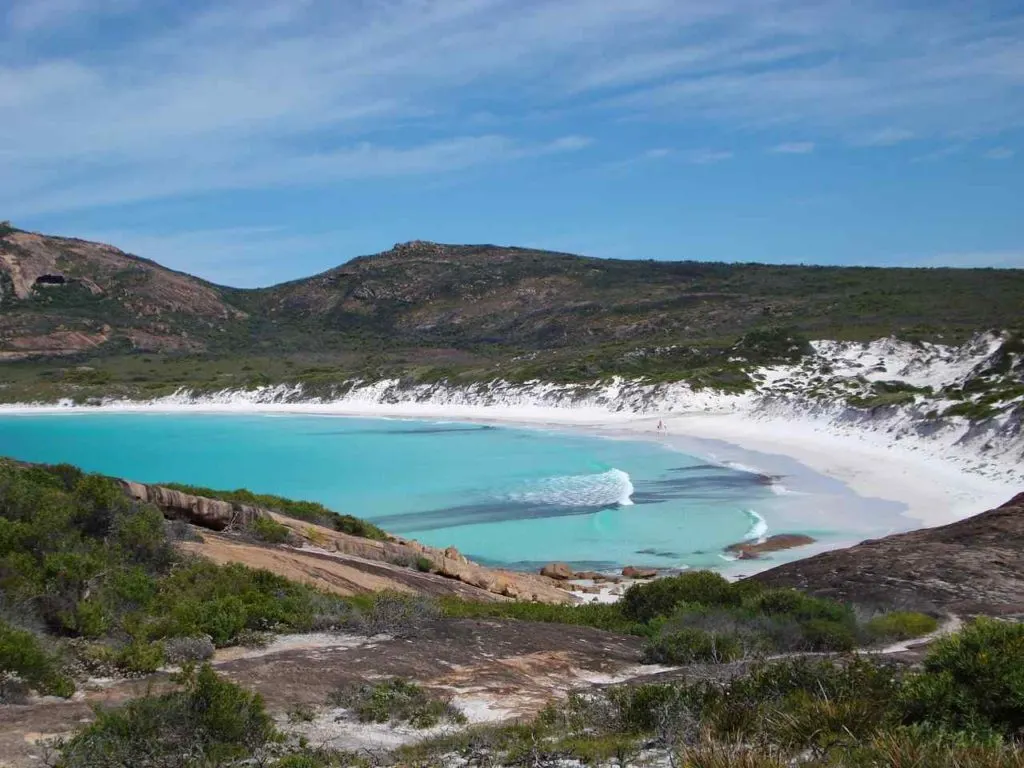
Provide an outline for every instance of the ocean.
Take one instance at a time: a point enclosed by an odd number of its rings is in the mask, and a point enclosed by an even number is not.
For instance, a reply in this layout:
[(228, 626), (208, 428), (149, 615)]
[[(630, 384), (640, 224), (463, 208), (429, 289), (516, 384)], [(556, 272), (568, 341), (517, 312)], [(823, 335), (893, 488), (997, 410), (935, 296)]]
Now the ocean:
[[(47, 463), (69, 462), (89, 470), (149, 483), (178, 482), (221, 489), (241, 488), (323, 503), (334, 510), (369, 519), (393, 533), (439, 547), (453, 546), (479, 562), (529, 570), (551, 561), (564, 561), (582, 569), (614, 569), (628, 564), (670, 568), (721, 567), (728, 563), (722, 549), (733, 543), (768, 536), (774, 518), (795, 520), (785, 509), (794, 503), (777, 478), (687, 454), (660, 442), (603, 437), (582, 433), (444, 422), (289, 415), (138, 414), (92, 413), (84, 414), (0, 415), (0, 455)], [(785, 529), (826, 539), (840, 534), (835, 529)]]

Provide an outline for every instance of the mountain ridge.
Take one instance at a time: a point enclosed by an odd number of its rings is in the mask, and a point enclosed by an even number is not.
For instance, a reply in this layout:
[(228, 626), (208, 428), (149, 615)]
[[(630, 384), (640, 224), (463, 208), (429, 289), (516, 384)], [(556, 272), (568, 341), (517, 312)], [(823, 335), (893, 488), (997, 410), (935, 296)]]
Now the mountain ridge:
[[(318, 274), (265, 288), (241, 289), (216, 285), (104, 244), (0, 228), (0, 359), (44, 362), (56, 358), (86, 361), (153, 353), (169, 356), (272, 357), (303, 356), (302, 365), (328, 363), (345, 374), (373, 378), (432, 369), (519, 378), (545, 372), (556, 378), (581, 379), (636, 372), (636, 355), (650, 349), (685, 347), (690, 351), (659, 368), (656, 375), (681, 378), (683, 372), (711, 365), (727, 366), (730, 350), (748, 334), (780, 330), (806, 338), (865, 340), (891, 335), (928, 340), (964, 341), (979, 330), (1011, 328), (1024, 304), (1024, 271), (810, 266), (655, 260), (608, 260), (513, 246), (440, 244), (427, 241), (400, 242), (388, 251), (356, 258)], [(274, 379), (273, 366), (253, 361), (249, 367)]]

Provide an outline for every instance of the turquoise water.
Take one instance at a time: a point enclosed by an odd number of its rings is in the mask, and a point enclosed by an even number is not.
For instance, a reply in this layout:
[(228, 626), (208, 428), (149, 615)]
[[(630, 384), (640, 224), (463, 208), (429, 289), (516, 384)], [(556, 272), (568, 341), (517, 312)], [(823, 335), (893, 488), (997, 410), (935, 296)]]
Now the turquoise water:
[(226, 489), (241, 488), (322, 502), (333, 509), (371, 519), (392, 532), (436, 546), (452, 546), (478, 560), (525, 568), (553, 560), (564, 560), (582, 567), (609, 568), (631, 563), (665, 567), (721, 566), (723, 546), (764, 533), (763, 513), (779, 501), (765, 476), (708, 463), (657, 443), (611, 439), (578, 434), (451, 423), (314, 416), (135, 414), (0, 415), (0, 455), (47, 463), (69, 462), (96, 471), (144, 482), (180, 482)]

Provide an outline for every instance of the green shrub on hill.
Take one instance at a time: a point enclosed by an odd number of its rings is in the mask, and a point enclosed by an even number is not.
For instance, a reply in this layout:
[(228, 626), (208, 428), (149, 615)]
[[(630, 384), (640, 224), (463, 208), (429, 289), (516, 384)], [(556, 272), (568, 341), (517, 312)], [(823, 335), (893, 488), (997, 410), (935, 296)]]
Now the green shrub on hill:
[(291, 533), (288, 527), (268, 517), (257, 517), (247, 528), (248, 532), (261, 541), (272, 544), (282, 544), (288, 542), (291, 537)]
[(1018, 738), (1024, 736), (1024, 625), (988, 619), (978, 619), (958, 633), (937, 641), (925, 659), (923, 672), (910, 678), (900, 695), (900, 705), (906, 722), (962, 731), (983, 733), (992, 732)]
[(419, 685), (400, 678), (392, 678), (372, 685), (365, 685), (352, 689), (341, 689), (330, 695), (329, 702), (332, 706), (344, 707), (353, 711), (361, 722), (386, 723), (407, 723), (415, 728), (431, 728), (442, 722), (462, 724), (466, 722), (466, 716), (451, 703), (451, 698), (432, 695)]
[(891, 640), (908, 640), (926, 635), (938, 629), (939, 623), (937, 619), (926, 614), (915, 612), (900, 611), (882, 615), (872, 618), (866, 625), (866, 631), (876, 638)]
[(8, 703), (19, 698), (29, 687), (42, 694), (69, 697), (75, 692), (73, 681), (64, 673), (62, 661), (55, 653), (48, 651), (33, 633), (20, 629), (0, 620), (0, 704)]
[[(165, 639), (207, 637), (220, 646), (236, 643), (246, 632), (303, 631), (314, 627), (338, 626), (352, 619), (353, 611), (341, 598), (329, 596), (270, 573), (236, 565), (222, 566), (177, 555), (169, 541), (163, 516), (155, 508), (129, 500), (117, 484), (106, 478), (85, 474), (71, 467), (26, 467), (0, 459), (0, 590), (5, 604), (18, 605), (28, 623), (58, 637), (77, 639), (73, 649), (86, 667), (137, 675), (154, 671), (166, 661)], [(43, 693), (69, 690), (60, 674), (37, 671), (55, 667), (42, 654), (39, 634), (3, 625), (4, 671)]]
[(644, 648), (642, 661), (646, 663), (681, 665), (695, 663), (723, 663), (733, 661), (742, 657), (745, 652), (741, 642), (735, 635), (703, 631), (698, 629), (684, 629), (675, 632), (663, 633), (647, 642)]
[(57, 768), (97, 768), (101, 766), (139, 767), (144, 766), (176, 766), (180, 768), (205, 768), (249, 763), (267, 747), (280, 739), (259, 696), (217, 676), (208, 665), (197, 670), (187, 668), (179, 678), (184, 690), (157, 696), (148, 696), (134, 700), (119, 709), (98, 711), (95, 722), (61, 745)]
[(648, 622), (657, 617), (670, 615), (678, 604), (687, 603), (708, 606), (726, 606), (739, 605), (742, 599), (738, 591), (722, 575), (709, 571), (696, 571), (659, 579), (643, 584), (635, 584), (628, 589), (621, 600), (621, 610), (625, 617), (640, 622)]

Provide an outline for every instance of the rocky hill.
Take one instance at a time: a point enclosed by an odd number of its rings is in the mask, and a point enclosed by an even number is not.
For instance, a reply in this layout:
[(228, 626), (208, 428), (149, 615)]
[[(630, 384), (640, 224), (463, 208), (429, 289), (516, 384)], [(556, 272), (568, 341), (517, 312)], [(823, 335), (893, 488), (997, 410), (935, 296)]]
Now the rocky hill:
[(418, 241), (398, 245), (385, 253), (359, 258), (321, 275), (233, 298), (260, 317), (297, 324), (328, 333), (342, 333), (367, 338), (379, 333), (414, 344), (450, 345), (497, 344), (537, 349), (628, 341), (693, 340), (735, 336), (765, 324), (779, 323), (821, 336), (873, 334), (879, 329), (955, 334), (1008, 325), (1024, 294), (1024, 272), (1009, 270), (930, 270), (741, 265), (690, 261), (604, 260), (535, 250), (484, 245), (446, 245)]
[(12, 230), (0, 234), (0, 359), (66, 355), (87, 352), (146, 351), (200, 352), (208, 348), (208, 338), (244, 321), (246, 314), (226, 302), (218, 288), (194, 277), (168, 270), (153, 262), (130, 255), (111, 246), (68, 238), (52, 237)]
[(1024, 492), (998, 508), (943, 527), (925, 529), (864, 542), (851, 548), (832, 551), (784, 565), (754, 576), (757, 581), (773, 587), (793, 587), (819, 596), (871, 606), (932, 611), (950, 614), (1011, 616), (1024, 614), (1024, 497)]
[(1024, 302), (1024, 270), (885, 269), (729, 264), (692, 261), (604, 260), (519, 248), (410, 242), (380, 254), (358, 258), (322, 274), (258, 291), (221, 288), (101, 244), (6, 229), (0, 230), (0, 353), (8, 358), (143, 351), (293, 354), (298, 353), (402, 357), (401, 351), (458, 350), (471, 357), (508, 359), (537, 352), (558, 352), (584, 366), (581, 373), (629, 369), (629, 352), (638, 345), (687, 344), (728, 346), (752, 330), (780, 326), (818, 338), (872, 338), (893, 333), (962, 341), (976, 331), (1013, 325)]

